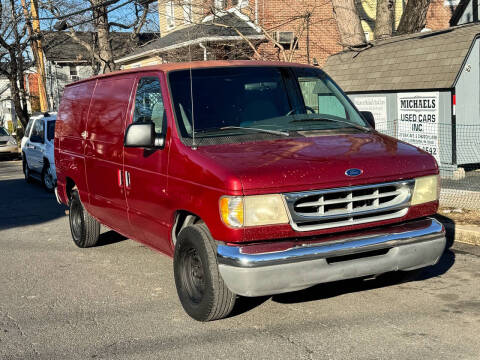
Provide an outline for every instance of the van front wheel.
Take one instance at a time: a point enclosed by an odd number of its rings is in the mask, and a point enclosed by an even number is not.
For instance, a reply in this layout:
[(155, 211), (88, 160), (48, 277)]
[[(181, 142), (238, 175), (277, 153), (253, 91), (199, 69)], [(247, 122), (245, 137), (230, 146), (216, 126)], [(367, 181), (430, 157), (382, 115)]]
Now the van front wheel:
[(74, 242), (78, 247), (83, 248), (94, 246), (98, 241), (100, 230), (100, 223), (87, 212), (83, 206), (77, 191), (73, 189), (69, 208), (69, 218), (71, 234)]
[(184, 309), (193, 319), (200, 321), (209, 321), (224, 318), (232, 311), (237, 296), (227, 288), (218, 270), (215, 245), (207, 227), (203, 224), (196, 224), (185, 228), (180, 231), (176, 244), (174, 258), (174, 273), (177, 292)]

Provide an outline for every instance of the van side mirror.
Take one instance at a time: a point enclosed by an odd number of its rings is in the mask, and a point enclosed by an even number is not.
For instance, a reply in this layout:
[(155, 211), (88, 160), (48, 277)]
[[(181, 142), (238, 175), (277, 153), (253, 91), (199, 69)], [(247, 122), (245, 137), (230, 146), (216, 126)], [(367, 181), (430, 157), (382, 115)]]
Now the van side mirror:
[(165, 139), (164, 135), (157, 135), (155, 132), (155, 126), (153, 122), (147, 123), (133, 123), (128, 126), (125, 134), (124, 141), (124, 147), (158, 148), (162, 148), (165, 143)]
[(360, 112), (364, 119), (371, 125), (374, 130), (375, 128), (375, 122), (373, 114), (369, 111), (362, 111)]

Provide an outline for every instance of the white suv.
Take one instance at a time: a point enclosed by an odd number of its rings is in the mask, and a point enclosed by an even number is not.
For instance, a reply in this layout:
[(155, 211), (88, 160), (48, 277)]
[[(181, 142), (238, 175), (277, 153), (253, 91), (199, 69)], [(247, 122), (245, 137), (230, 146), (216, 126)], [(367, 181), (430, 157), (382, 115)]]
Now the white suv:
[(21, 142), (21, 147), (23, 162), (23, 171), (27, 182), (30, 182), (31, 178), (35, 178), (41, 181), (47, 191), (53, 191), (56, 184), (56, 173), (54, 159), (54, 144), (53, 146), (56, 116), (56, 113), (45, 113), (44, 115), (31, 117), (25, 131), (25, 134)]

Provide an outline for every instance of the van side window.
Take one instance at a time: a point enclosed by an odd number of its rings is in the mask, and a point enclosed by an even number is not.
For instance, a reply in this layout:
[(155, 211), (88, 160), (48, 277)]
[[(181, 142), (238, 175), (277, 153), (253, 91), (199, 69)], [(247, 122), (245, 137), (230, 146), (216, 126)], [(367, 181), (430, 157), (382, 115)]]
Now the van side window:
[(327, 115), (332, 115), (342, 119), (347, 119), (347, 114), (345, 108), (332, 91), (326, 86), (324, 82), (317, 78), (298, 77), (300, 87), (306, 107), (320, 114)]
[(133, 122), (153, 122), (155, 125), (155, 132), (158, 134), (165, 133), (166, 127), (166, 114), (163, 101), (159, 79), (156, 77), (144, 77), (139, 80), (136, 92)]

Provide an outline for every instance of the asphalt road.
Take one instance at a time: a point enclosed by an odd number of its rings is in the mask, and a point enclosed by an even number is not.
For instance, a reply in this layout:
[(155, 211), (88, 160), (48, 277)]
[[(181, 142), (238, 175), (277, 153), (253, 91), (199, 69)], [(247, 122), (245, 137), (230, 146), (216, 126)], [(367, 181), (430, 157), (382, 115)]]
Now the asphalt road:
[(241, 301), (230, 318), (209, 323), (199, 323), (189, 318), (183, 311), (176, 294), (170, 259), (139, 244), (108, 231), (102, 234), (102, 246), (89, 249), (78, 249), (72, 242), (64, 209), (38, 184), (26, 184), (21, 173), (21, 162), (0, 162), (0, 359), (304, 359), (480, 359), (480, 253), (479, 248), (455, 245), (446, 251), (439, 264), (425, 270), (415, 278), (403, 283), (393, 277), (385, 277), (369, 281), (353, 280), (321, 285), (300, 292)]

